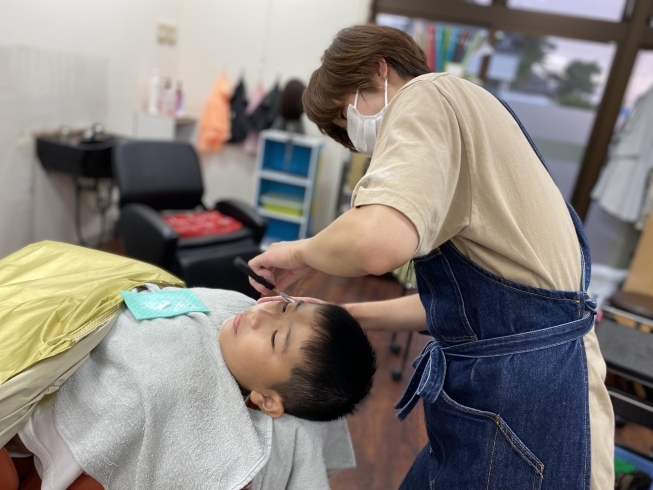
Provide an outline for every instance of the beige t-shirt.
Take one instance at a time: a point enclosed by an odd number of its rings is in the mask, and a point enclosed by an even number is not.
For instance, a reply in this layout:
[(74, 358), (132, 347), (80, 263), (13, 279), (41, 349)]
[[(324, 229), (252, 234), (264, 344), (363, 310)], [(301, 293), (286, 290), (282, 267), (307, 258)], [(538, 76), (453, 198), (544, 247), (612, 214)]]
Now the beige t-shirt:
[[(476, 85), (447, 74), (427, 74), (414, 79), (397, 92), (388, 106), (378, 136), (369, 170), (355, 188), (352, 200), (354, 206), (381, 204), (397, 209), (410, 219), (419, 234), (419, 244), (414, 256), (422, 256), (449, 240), (466, 256), (487, 270), (509, 280), (535, 287), (558, 290), (578, 290), (581, 286), (581, 263), (578, 239), (564, 199), (513, 117), (495, 97)], [(592, 465), (592, 490), (613, 488), (613, 456), (614, 432), (612, 408), (604, 383), (605, 367), (594, 331), (584, 338), (588, 362)]]

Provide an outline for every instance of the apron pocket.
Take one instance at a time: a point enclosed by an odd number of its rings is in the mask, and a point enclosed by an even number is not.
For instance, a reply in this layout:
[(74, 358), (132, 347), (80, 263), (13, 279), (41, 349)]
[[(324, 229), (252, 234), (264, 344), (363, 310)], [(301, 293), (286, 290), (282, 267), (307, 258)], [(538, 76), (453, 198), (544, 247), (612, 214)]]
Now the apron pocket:
[(439, 480), (449, 483), (456, 482), (456, 488), (499, 490), (510, 488), (529, 490), (541, 490), (543, 479), (544, 465), (526, 446), (498, 414), (477, 410), (460, 404), (452, 399), (442, 390), (439, 397), (434, 404), (425, 403), (426, 424), (431, 446), (440, 450), (433, 453), (438, 460), (437, 475), (430, 475), (435, 484)]

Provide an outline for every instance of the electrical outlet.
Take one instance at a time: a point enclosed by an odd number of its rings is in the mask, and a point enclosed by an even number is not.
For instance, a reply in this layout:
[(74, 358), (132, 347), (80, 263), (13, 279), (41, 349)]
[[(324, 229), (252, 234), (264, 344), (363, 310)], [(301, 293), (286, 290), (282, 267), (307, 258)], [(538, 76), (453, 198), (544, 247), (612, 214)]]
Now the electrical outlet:
[(156, 38), (158, 43), (162, 44), (166, 43), (167, 37), (167, 24), (164, 20), (159, 20), (156, 25)]
[(156, 28), (156, 33), (157, 43), (162, 44), (175, 45), (177, 40), (177, 25), (172, 22), (161, 19), (157, 21)]

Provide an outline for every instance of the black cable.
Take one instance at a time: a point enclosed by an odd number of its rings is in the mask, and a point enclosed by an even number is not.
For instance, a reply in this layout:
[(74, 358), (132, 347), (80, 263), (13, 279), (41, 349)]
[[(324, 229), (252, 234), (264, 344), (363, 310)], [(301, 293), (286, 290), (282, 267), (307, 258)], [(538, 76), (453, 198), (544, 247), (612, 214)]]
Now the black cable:
[(77, 236), (79, 243), (83, 246), (87, 246), (87, 243), (82, 234), (81, 229), (81, 195), (82, 187), (80, 184), (79, 179), (75, 179), (76, 194), (75, 205), (75, 227)]

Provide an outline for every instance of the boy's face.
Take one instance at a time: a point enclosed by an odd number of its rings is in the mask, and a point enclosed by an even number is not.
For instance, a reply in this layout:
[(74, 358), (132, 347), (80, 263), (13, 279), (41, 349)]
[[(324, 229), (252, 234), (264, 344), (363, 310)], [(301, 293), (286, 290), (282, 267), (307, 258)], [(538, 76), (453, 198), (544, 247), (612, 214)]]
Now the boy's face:
[(302, 361), (301, 346), (311, 338), (316, 308), (320, 306), (306, 303), (267, 302), (255, 305), (225, 322), (219, 331), (219, 342), (224, 360), (231, 373), (242, 387), (251, 392), (250, 400), (272, 416), (279, 416), (283, 414), (283, 405), (279, 395), (270, 388), (289, 379), (293, 367)]

